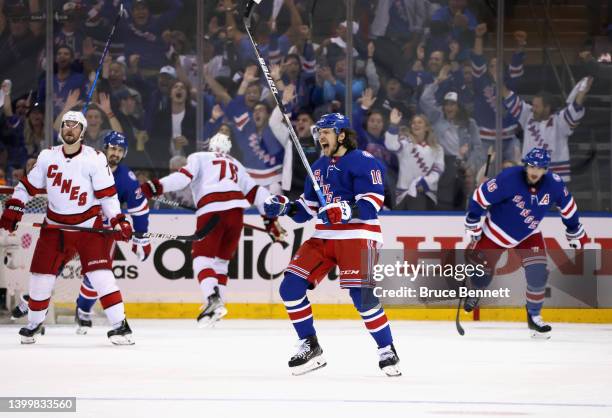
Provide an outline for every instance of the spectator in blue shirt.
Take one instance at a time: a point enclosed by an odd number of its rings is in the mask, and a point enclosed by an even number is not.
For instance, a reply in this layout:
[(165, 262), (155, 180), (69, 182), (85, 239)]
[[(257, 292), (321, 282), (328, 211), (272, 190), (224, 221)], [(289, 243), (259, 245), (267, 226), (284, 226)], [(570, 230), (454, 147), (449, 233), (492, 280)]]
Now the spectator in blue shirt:
[[(79, 90), (81, 99), (85, 99), (87, 79), (84, 74), (75, 72), (72, 68), (74, 57), (74, 51), (69, 47), (64, 45), (57, 48), (56, 55), (56, 71), (53, 77), (53, 89), (54, 93), (53, 100), (53, 117), (55, 118), (63, 109), (69, 94), (75, 90)], [(37, 103), (45, 103), (46, 85), (44, 76), (39, 86)]]

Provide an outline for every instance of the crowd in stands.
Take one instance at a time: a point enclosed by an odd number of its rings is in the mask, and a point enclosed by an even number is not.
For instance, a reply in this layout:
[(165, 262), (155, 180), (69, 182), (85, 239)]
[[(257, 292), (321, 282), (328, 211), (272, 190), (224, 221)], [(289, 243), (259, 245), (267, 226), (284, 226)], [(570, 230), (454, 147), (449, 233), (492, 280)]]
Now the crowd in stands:
[[(344, 2), (318, 2), (313, 26), (309, 25), (312, 0), (268, 0), (259, 5), (252, 29), (286, 106), (308, 160), (312, 162), (321, 155), (309, 128), (324, 113), (346, 113), (345, 92), (350, 87), (353, 97), (351, 120), (361, 149), (370, 152), (385, 165), (386, 208), (404, 210), (462, 210), (482, 176), (483, 166), (495, 139), (496, 60), (483, 50), (489, 30), (477, 7), (465, 0), (355, 0), (354, 22), (345, 22)], [(205, 2), (204, 68), (197, 70), (195, 0), (124, 0), (129, 16), (121, 18), (86, 115), (88, 126), (84, 143), (99, 148), (108, 129), (123, 132), (130, 142), (125, 162), (144, 180), (179, 168), (191, 152), (207, 149), (207, 140), (218, 131), (228, 134), (233, 142), (232, 152), (259, 184), (294, 198), (300, 195), (306, 175), (267, 87), (242, 24), (242, 2), (237, 0), (211, 0)], [(108, 0), (55, 1), (60, 20), (55, 26), (54, 57), (44, 57), (44, 20), (30, 18), (45, 6), (42, 0), (0, 0), (0, 80), (4, 80), (0, 94), (0, 183), (14, 185), (32, 164), (44, 143), (45, 59), (53, 59), (53, 118), (56, 133), (64, 111), (82, 108), (120, 2)], [(517, 164), (526, 150), (521, 148), (521, 125), (510, 111), (503, 118), (503, 164)], [(513, 59), (504, 65), (504, 86), (512, 92), (524, 73), (526, 33), (516, 32)], [(205, 123), (203, 137), (195, 136), (198, 117)], [(196, 114), (197, 94), (202, 94), (204, 114)], [(353, 32), (353, 51), (347, 51), (347, 34)], [(346, 53), (353, 56), (354, 68), (347, 68)], [(205, 90), (196, 90), (199, 74)], [(349, 71), (353, 74), (351, 86), (345, 85)]]

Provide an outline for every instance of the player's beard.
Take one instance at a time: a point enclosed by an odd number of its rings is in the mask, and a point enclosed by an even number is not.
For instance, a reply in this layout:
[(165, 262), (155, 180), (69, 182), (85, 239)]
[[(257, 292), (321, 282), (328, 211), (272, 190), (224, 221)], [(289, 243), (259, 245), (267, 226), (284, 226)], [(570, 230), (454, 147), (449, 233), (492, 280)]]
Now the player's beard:
[(76, 144), (79, 140), (79, 138), (78, 137), (71, 134), (70, 136), (62, 138), (65, 144), (70, 145)]

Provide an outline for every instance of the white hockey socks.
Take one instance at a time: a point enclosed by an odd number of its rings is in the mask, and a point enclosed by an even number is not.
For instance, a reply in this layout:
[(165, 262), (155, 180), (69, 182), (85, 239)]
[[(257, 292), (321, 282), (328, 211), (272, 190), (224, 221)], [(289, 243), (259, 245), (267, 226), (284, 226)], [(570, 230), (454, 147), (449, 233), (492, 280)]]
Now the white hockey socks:
[(47, 313), (53, 289), (55, 284), (56, 276), (48, 274), (43, 274), (33, 273), (30, 276), (29, 291), (29, 298), (28, 305), (29, 309), (28, 314), (28, 328), (33, 329), (39, 324), (43, 322)]
[(119, 327), (125, 318), (125, 309), (121, 293), (118, 287), (114, 276), (111, 270), (95, 270), (97, 271), (88, 272), (87, 275), (90, 281), (100, 298), (100, 302), (110, 323), (114, 329)]

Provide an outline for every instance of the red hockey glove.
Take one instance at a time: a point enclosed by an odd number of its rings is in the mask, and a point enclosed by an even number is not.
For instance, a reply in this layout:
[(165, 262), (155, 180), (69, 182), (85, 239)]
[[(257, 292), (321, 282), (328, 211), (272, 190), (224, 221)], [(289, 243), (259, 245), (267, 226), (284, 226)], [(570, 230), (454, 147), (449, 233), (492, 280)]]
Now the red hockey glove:
[(131, 239), (133, 232), (131, 224), (127, 220), (124, 214), (118, 214), (115, 218), (111, 219), (111, 225), (115, 231), (113, 235), (116, 240), (121, 241), (128, 241)]
[(351, 219), (352, 215), (352, 211), (350, 206), (347, 201), (341, 201), (339, 202), (332, 203), (320, 208), (318, 214), (318, 218), (322, 220), (326, 224), (335, 224), (339, 223), (346, 222)]
[(142, 184), (140, 187), (143, 194), (147, 199), (149, 199), (155, 196), (159, 196), (163, 194), (163, 186), (157, 178), (155, 178)]
[(149, 256), (151, 252), (151, 247), (149, 238), (142, 238), (132, 237), (132, 252), (137, 255), (140, 262), (145, 261)]
[(10, 232), (14, 232), (17, 228), (17, 224), (20, 222), (25, 211), (25, 205), (20, 200), (11, 198), (5, 202), (5, 208), (0, 219), (0, 228), (4, 229)]
[(278, 218), (276, 217), (271, 218), (266, 216), (262, 216), (266, 231), (275, 243), (276, 242), (283, 241), (287, 234), (286, 230), (282, 227), (278, 221)]

